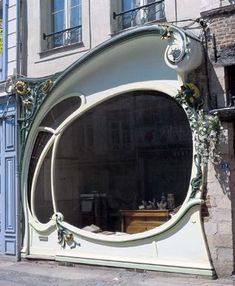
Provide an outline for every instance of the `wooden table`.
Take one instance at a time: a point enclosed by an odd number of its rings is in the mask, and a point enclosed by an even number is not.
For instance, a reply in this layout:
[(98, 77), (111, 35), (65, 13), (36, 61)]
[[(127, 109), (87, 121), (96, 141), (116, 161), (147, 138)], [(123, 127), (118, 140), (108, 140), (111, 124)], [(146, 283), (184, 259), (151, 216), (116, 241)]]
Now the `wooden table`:
[(121, 227), (122, 231), (130, 234), (142, 232), (149, 230), (161, 225), (162, 224), (168, 220), (169, 220), (169, 211), (167, 210), (121, 210), (122, 223)]

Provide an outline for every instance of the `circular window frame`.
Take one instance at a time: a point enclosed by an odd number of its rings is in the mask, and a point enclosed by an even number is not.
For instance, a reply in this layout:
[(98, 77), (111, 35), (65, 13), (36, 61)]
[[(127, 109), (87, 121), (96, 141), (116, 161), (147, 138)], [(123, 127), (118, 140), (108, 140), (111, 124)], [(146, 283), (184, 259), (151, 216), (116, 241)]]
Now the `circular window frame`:
[[(195, 205), (201, 204), (200, 194), (195, 196), (194, 199), (190, 198), (192, 190), (191, 189), (191, 181), (197, 172), (197, 168), (193, 159), (192, 161), (191, 175), (187, 194), (183, 203), (178, 212), (172, 216), (170, 220), (155, 228), (144, 232), (133, 234), (125, 234), (121, 236), (117, 236), (113, 235), (107, 236), (103, 234), (90, 233), (72, 225), (63, 220), (59, 213), (57, 217), (57, 210), (55, 210), (55, 214), (48, 223), (40, 223), (33, 215), (28, 205), (27, 211), (29, 215), (29, 220), (32, 227), (37, 231), (46, 232), (50, 230), (52, 226), (58, 223), (63, 227), (78, 235), (94, 240), (106, 242), (121, 242), (137, 240), (154, 236), (162, 233), (173, 227), (177, 223), (178, 223), (187, 211)], [(62, 97), (64, 99), (75, 95), (81, 97), (81, 103), (80, 107), (64, 120), (53, 132), (53, 144), (52, 151), (51, 170), (54, 170), (54, 164), (55, 156), (53, 159), (53, 154), (56, 154), (56, 148), (61, 136), (66, 128), (75, 120), (93, 108), (105, 101), (125, 93), (136, 91), (150, 91), (163, 93), (174, 99), (177, 93), (177, 92), (171, 85), (167, 86), (165, 82), (159, 83), (148, 82), (150, 83), (138, 84), (131, 84), (122, 86), (113, 90), (107, 91), (97, 94), (90, 95), (87, 97), (81, 94), (73, 93)], [(193, 148), (192, 153), (194, 159), (195, 144), (192, 135), (192, 144)], [(24, 165), (26, 168), (29, 157), (24, 159)], [(51, 174), (51, 184), (53, 184), (54, 171)], [(60, 102), (62, 98), (53, 103), (53, 107)], [(189, 121), (188, 115), (183, 105), (181, 105)], [(38, 131), (40, 126), (33, 128)], [(41, 120), (44, 113), (46, 112), (41, 112)], [(33, 141), (33, 135), (29, 138)], [(58, 216), (61, 220), (56, 220)], [(31, 141), (31, 150), (33, 145)], [(53, 188), (51, 191), (54, 192)]]

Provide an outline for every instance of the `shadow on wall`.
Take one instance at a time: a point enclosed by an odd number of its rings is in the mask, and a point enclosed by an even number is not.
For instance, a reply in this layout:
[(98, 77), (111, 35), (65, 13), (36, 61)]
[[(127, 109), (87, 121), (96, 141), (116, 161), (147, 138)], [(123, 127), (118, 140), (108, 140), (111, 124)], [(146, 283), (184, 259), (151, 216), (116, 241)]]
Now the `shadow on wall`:
[[(224, 196), (225, 196), (230, 200), (231, 200), (231, 196), (230, 187), (229, 182), (230, 184), (230, 167), (227, 162), (222, 162), (217, 165), (213, 165), (214, 167), (215, 172), (215, 176), (217, 179), (223, 192)], [(205, 171), (204, 169), (205, 174), (207, 174), (202, 187), (203, 192), (202, 197), (204, 201), (201, 211), (202, 218), (206, 220), (206, 219), (210, 217), (210, 214), (209, 209), (212, 207), (211, 202), (211, 197), (212, 196), (208, 195), (207, 181), (208, 170), (207, 167)]]
[(219, 164), (214, 166), (216, 174), (216, 177), (222, 189), (224, 194), (230, 199), (231, 199), (230, 186), (229, 187), (230, 179), (230, 167), (228, 163), (226, 162), (222, 162)]
[[(199, 67), (188, 75), (187, 82), (191, 82), (195, 84), (199, 89), (202, 96), (204, 100), (204, 110), (210, 111), (219, 108), (226, 106), (226, 101), (224, 95), (224, 91), (222, 87), (219, 78), (218, 70), (217, 73), (213, 64), (213, 60), (211, 57), (207, 57), (207, 59), (204, 58), (204, 60), (200, 67)], [(214, 165), (215, 175), (220, 185), (224, 195), (226, 195), (230, 200), (230, 189), (229, 185), (230, 179), (230, 168), (229, 164), (225, 161), (221, 161), (218, 165)], [(209, 217), (208, 206), (210, 209), (210, 200), (207, 194), (207, 187), (206, 185), (207, 179), (205, 179), (205, 186), (203, 186), (203, 199), (205, 200), (205, 204), (202, 208), (202, 217)]]
[(206, 63), (205, 58), (202, 64), (195, 70), (188, 75), (187, 82), (191, 82), (195, 84), (199, 89), (202, 96), (205, 102), (204, 107), (205, 110), (211, 110), (225, 106), (224, 91), (222, 87), (213, 65), (208, 58), (207, 61), (207, 69), (206, 67)]
[[(213, 65), (211, 62), (208, 62), (208, 72), (207, 70), (208, 78), (208, 88), (209, 104), (209, 108), (210, 110), (224, 107), (226, 106), (226, 101), (224, 95), (224, 91), (221, 85), (221, 83), (220, 81)], [(222, 80), (224, 80), (224, 75), (223, 78)]]

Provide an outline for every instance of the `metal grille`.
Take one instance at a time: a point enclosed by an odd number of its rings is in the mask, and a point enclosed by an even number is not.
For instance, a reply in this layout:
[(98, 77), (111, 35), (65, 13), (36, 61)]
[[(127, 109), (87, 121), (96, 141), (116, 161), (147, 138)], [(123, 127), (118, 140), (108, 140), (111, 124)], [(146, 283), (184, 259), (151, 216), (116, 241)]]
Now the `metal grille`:
[(81, 25), (66, 29), (61, 31), (48, 34), (43, 33), (43, 40), (47, 41), (47, 49), (51, 49), (64, 46), (70, 45), (76, 43), (78, 43), (82, 41), (82, 27)]
[(113, 12), (113, 19), (118, 21), (118, 26), (120, 30), (125, 29), (139, 25), (143, 25), (146, 23), (154, 21), (160, 21), (165, 19), (165, 13), (164, 0), (160, 0), (162, 1), (156, 1), (152, 2), (148, 1), (149, 3), (129, 10), (123, 11), (119, 13)]

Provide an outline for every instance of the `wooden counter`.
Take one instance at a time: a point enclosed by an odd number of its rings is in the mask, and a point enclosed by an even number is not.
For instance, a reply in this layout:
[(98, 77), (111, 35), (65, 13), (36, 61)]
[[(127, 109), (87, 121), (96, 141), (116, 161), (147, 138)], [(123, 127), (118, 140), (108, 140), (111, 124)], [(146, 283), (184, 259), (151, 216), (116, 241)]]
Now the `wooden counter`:
[(167, 210), (121, 210), (122, 223), (121, 228), (122, 228), (122, 232), (125, 232), (130, 234), (142, 232), (155, 228), (155, 227), (159, 226), (168, 220), (169, 220), (169, 211)]

